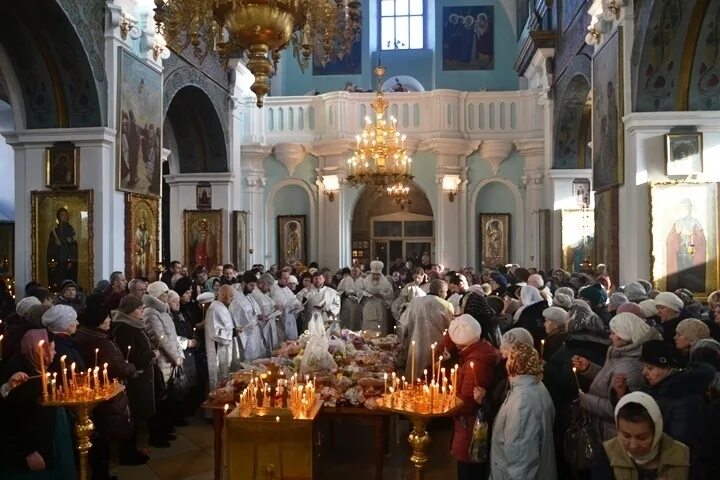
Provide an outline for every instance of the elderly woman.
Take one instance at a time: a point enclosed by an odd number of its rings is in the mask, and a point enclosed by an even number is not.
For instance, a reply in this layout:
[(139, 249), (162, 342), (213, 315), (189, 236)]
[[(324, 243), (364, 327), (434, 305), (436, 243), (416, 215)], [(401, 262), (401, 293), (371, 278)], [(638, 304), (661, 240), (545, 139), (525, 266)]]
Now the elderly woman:
[(541, 343), (541, 359), (550, 359), (554, 354), (563, 344), (567, 336), (567, 325), (569, 318), (568, 312), (558, 307), (549, 307), (543, 311), (544, 325), (546, 337)]
[(65, 363), (68, 367), (74, 363), (76, 367), (76, 371), (81, 372), (90, 367), (85, 364), (73, 337), (77, 330), (78, 324), (76, 311), (71, 307), (67, 305), (54, 305), (42, 315), (42, 325), (55, 335), (55, 349), (57, 353), (50, 368), (55, 371), (60, 372), (60, 358), (65, 357)]
[(710, 338), (710, 330), (706, 324), (700, 320), (692, 318), (687, 318), (678, 323), (674, 339), (676, 348), (685, 355), (689, 355), (691, 349), (694, 343), (701, 339)]
[[(198, 345), (196, 338), (194, 329), (189, 318), (184, 315), (181, 309), (181, 297), (174, 291), (168, 291), (168, 305), (177, 336), (179, 346), (184, 357), (183, 366), (183, 370), (188, 381), (188, 387), (193, 390), (197, 385), (197, 377), (196, 352)], [(178, 407), (174, 421), (175, 425), (185, 426), (187, 422), (184, 417), (192, 414), (196, 406), (192, 397), (190, 395), (180, 403)]]
[(524, 328), (532, 334), (534, 341), (535, 348), (540, 351), (541, 345), (541, 340), (545, 338), (544, 319), (542, 313), (549, 306), (547, 301), (543, 298), (537, 288), (529, 285), (524, 285), (520, 291), (520, 296), (521, 306), (515, 313), (513, 317), (515, 321), (514, 327)]
[(495, 382), (494, 373), (500, 359), (497, 352), (489, 342), (482, 338), (482, 330), (480, 325), (471, 315), (463, 314), (451, 322), (448, 330), (450, 338), (460, 352), (460, 365), (457, 378), (456, 393), (463, 401), (462, 407), (455, 412), (454, 423), (454, 433), (451, 450), (452, 455), (458, 461), (458, 480), (473, 480), (484, 477), (486, 470), (486, 463), (471, 463), (468, 454), (475, 417), (484, 397), (484, 393), (492, 388)]
[(582, 376), (593, 380), (587, 393), (581, 392), (579, 396), (582, 409), (599, 418), (601, 422), (601, 430), (603, 438), (607, 440), (613, 437), (617, 434), (614, 423), (611, 395), (616, 377), (620, 376), (624, 377), (630, 391), (640, 390), (644, 388), (644, 383), (641, 370), (642, 366), (639, 360), (642, 345), (649, 340), (660, 339), (660, 334), (646, 324), (644, 320), (630, 313), (622, 313), (614, 317), (610, 323), (610, 335), (611, 345), (607, 352), (605, 364), (601, 367), (582, 356), (576, 355), (572, 357), (572, 364)]
[[(2, 391), (3, 400), (0, 405), (0, 478), (9, 480), (18, 479), (67, 479), (76, 478), (72, 436), (69, 418), (64, 408), (41, 406), (39, 402), (42, 394), (40, 375), (40, 364), (49, 365), (55, 356), (54, 335), (42, 329), (34, 329), (26, 332), (21, 341), (19, 354), (6, 365), (0, 378), (0, 383), (7, 385)], [(43, 359), (41, 363), (41, 350), (38, 346), (40, 341), (44, 342), (42, 350)]]
[(698, 467), (691, 464), (688, 447), (663, 432), (663, 420), (660, 409), (651, 396), (641, 392), (634, 392), (623, 397), (614, 409), (614, 418), (618, 436), (604, 443), (601, 455), (593, 472), (593, 480), (658, 479), (672, 479), (685, 480), (692, 477), (691, 471)]
[(490, 480), (508, 480), (512, 479), (535, 480), (553, 480), (557, 479), (553, 434), (554, 408), (550, 395), (541, 381), (543, 372), (542, 364), (536, 351), (531, 347), (521, 342), (516, 342), (510, 351), (506, 366), (509, 377), (510, 391), (494, 422), (492, 435)]
[(667, 342), (673, 344), (677, 326), (682, 319), (681, 314), (684, 307), (684, 302), (678, 296), (671, 292), (662, 292), (654, 299), (660, 322), (660, 326), (663, 338)]

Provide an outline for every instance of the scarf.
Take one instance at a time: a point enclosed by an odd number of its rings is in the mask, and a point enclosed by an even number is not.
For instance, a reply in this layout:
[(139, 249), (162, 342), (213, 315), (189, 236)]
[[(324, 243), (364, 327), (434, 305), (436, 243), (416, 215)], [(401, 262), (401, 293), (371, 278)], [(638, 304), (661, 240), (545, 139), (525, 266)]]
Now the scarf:
[(542, 363), (537, 352), (533, 347), (521, 342), (515, 342), (512, 346), (507, 362), (507, 366), (508, 374), (512, 377), (523, 375), (535, 376), (539, 381), (542, 377), (543, 371)]
[(663, 432), (663, 422), (662, 415), (658, 406), (654, 399), (650, 395), (637, 391), (628, 394), (622, 397), (616, 406), (614, 414), (617, 428), (617, 421), (618, 413), (623, 406), (630, 403), (635, 403), (641, 405), (648, 413), (652, 419), (654, 424), (654, 435), (651, 449), (646, 455), (635, 457), (631, 455), (627, 451), (628, 456), (638, 465), (642, 467), (650, 463), (659, 456), (660, 442)]
[(45, 364), (49, 365), (51, 359), (48, 359), (49, 345), (49, 341), (47, 331), (44, 329), (33, 329), (27, 331), (20, 341), (20, 348), (21, 354), (25, 356), (33, 367), (38, 371), (39, 371), (40, 360), (37, 346), (40, 341), (44, 341), (43, 350), (45, 357)]
[(515, 313), (513, 319), (516, 321), (518, 321), (524, 309), (532, 305), (540, 302), (544, 300), (537, 288), (530, 285), (526, 285), (521, 288), (520, 293), (520, 300), (522, 305)]

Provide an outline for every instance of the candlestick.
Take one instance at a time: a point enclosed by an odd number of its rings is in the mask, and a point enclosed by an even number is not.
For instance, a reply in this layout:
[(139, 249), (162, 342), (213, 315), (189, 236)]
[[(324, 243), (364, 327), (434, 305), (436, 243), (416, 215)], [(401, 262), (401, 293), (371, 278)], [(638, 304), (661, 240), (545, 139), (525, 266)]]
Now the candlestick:
[(411, 382), (414, 382), (415, 376), (415, 343), (414, 339), (411, 343), (411, 374), (410, 378)]
[(436, 345), (434, 342), (431, 346), (431, 378), (435, 379), (435, 349)]
[(543, 360), (544, 358), (544, 351), (545, 339), (541, 340), (541, 344), (540, 359)]
[(47, 401), (48, 397), (48, 391), (47, 380), (45, 374), (45, 355), (44, 348), (45, 340), (40, 340), (37, 345), (39, 357), (39, 362), (41, 378), (43, 400)]
[(108, 370), (108, 363), (104, 363), (103, 380), (103, 382), (106, 387), (109, 385)]
[(128, 349), (126, 358), (126, 362), (129, 362), (129, 360), (131, 349), (131, 345), (128, 345)]
[(98, 358), (99, 348), (96, 348), (95, 351), (95, 367), (99, 366), (98, 365)]
[(582, 391), (580, 387), (579, 380), (577, 374), (577, 369), (576, 367), (572, 367), (573, 374), (575, 379), (578, 390), (579, 393), (583, 392)]

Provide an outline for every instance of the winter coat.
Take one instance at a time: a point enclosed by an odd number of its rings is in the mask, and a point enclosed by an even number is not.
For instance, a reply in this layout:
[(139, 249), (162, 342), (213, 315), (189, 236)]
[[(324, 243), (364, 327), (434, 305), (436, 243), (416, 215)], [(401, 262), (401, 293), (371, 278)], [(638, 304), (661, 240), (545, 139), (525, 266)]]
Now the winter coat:
[(66, 356), (65, 363), (67, 369), (70, 369), (72, 363), (75, 363), (75, 372), (87, 372), (85, 371), (95, 365), (87, 365), (80, 354), (74, 337), (66, 334), (56, 333), (54, 338), (56, 354), (53, 361), (48, 369), (53, 372), (57, 372), (60, 377), (61, 367), (60, 361), (62, 356)]
[(554, 408), (550, 395), (545, 387), (535, 376), (522, 375), (510, 378), (510, 391), (498, 414), (493, 426), (491, 450), (491, 480), (556, 480), (557, 476), (553, 436)]
[[(621, 444), (618, 437), (603, 443), (604, 448), (600, 450), (600, 454), (592, 473), (592, 480), (638, 480), (639, 476), (635, 465)], [(690, 459), (688, 449), (685, 445), (672, 439), (667, 434), (663, 434), (660, 443), (658, 478), (665, 480), (686, 480), (690, 478)]]
[(85, 364), (90, 368), (95, 368), (95, 350), (98, 349), (97, 360), (97, 365), (101, 370), (101, 375), (104, 363), (108, 363), (108, 376), (111, 380), (116, 378), (123, 381), (132, 377), (135, 373), (136, 369), (133, 363), (126, 362), (124, 356), (118, 347), (113, 341), (110, 331), (106, 331), (96, 328), (89, 328), (80, 326), (75, 336), (75, 341), (79, 352)]
[(58, 295), (53, 303), (56, 305), (64, 305), (69, 306), (74, 309), (79, 316), (83, 313), (86, 308), (84, 301), (79, 294), (73, 299), (69, 301), (60, 295)]
[(699, 363), (690, 365), (688, 369), (677, 372), (667, 377), (659, 383), (650, 387), (648, 392), (656, 401), (662, 414), (664, 428), (664, 432), (675, 440), (681, 442), (689, 447), (693, 465), (702, 457), (705, 435), (706, 408), (705, 394), (710, 383), (715, 377), (715, 370), (709, 365)]
[(548, 308), (548, 302), (543, 300), (528, 306), (524, 308), (513, 328), (518, 327), (524, 328), (532, 334), (534, 342), (535, 349), (539, 352), (541, 348), (541, 340), (545, 338), (546, 334), (544, 327), (544, 318), (542, 312)]
[(162, 372), (165, 383), (169, 380), (173, 367), (178, 359), (184, 358), (178, 342), (176, 330), (167, 305), (161, 301), (149, 295), (143, 295), (143, 302), (145, 306), (143, 313), (145, 321), (145, 330), (157, 357), (158, 361), (157, 363)]
[(547, 336), (546, 337), (543, 345), (540, 352), (543, 360), (551, 359), (554, 354), (562, 347), (567, 337), (567, 332), (563, 326), (562, 330), (557, 331)]
[(128, 347), (132, 346), (129, 357), (129, 362), (135, 366), (136, 370), (135, 375), (127, 381), (127, 391), (130, 402), (130, 407), (133, 418), (137, 421), (146, 420), (153, 416), (155, 412), (154, 365), (156, 360), (144, 327), (144, 320), (136, 320), (120, 311), (114, 311), (113, 316), (113, 334), (115, 341), (123, 355), (127, 356)]
[[(460, 367), (457, 377), (457, 396), (463, 400), (463, 404), (456, 412), (454, 419), (454, 434), (451, 449), (453, 457), (462, 462), (469, 462), (468, 452), (476, 414), (479, 407), (472, 396), (475, 385), (490, 391), (494, 384), (494, 372), (500, 360), (497, 350), (486, 340), (482, 339), (480, 341), (467, 347), (460, 352)], [(470, 362), (473, 362), (473, 368), (470, 367)]]
[(639, 360), (642, 344), (649, 340), (660, 339), (660, 335), (655, 329), (650, 329), (639, 341), (622, 347), (616, 347), (612, 346), (608, 349), (605, 364), (601, 367), (596, 364), (591, 363), (587, 371), (580, 375), (592, 379), (588, 393), (580, 394), (580, 404), (584, 410), (598, 417), (601, 423), (601, 431), (604, 439), (609, 440), (617, 435), (614, 416), (614, 407), (611, 400), (613, 392), (613, 378), (620, 373), (626, 377), (628, 388), (630, 392), (638, 390), (645, 390), (646, 386), (642, 372), (642, 365)]
[(196, 338), (193, 328), (188, 318), (180, 310), (176, 311), (170, 311), (171, 315), (176, 331), (180, 348), (184, 356), (183, 371), (187, 379), (189, 388), (197, 385), (197, 372), (196, 357), (197, 347), (188, 348), (189, 340)]
[(675, 318), (664, 322), (660, 321), (658, 323), (659, 328), (662, 334), (662, 338), (666, 343), (674, 344), (674, 338), (676, 333), (676, 329), (678, 325), (682, 319), (682, 315)]

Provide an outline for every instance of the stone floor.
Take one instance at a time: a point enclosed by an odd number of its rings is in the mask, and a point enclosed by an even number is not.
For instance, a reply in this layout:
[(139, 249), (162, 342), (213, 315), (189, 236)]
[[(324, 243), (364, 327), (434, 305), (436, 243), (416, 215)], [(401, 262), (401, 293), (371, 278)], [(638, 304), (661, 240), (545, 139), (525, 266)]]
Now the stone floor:
[[(113, 466), (110, 471), (121, 480), (213, 480), (213, 428), (202, 416), (190, 418), (190, 426), (177, 428), (177, 438), (168, 449), (149, 448), (144, 442), (146, 435), (141, 435), (141, 448), (146, 449), (151, 458), (147, 464), (139, 467)], [(329, 480), (338, 478), (372, 480), (374, 475), (373, 454), (374, 437), (372, 429), (355, 421), (343, 419), (335, 422), (334, 444), (324, 449), (320, 462), (321, 468), (316, 480)], [(455, 461), (448, 455), (453, 426), (448, 422), (431, 424), (429, 431), (432, 440), (426, 471), (426, 480), (456, 480)], [(400, 421), (392, 427), (388, 440), (389, 453), (385, 455), (383, 480), (412, 480), (413, 468), (409, 461), (410, 452), (406, 437), (410, 427), (408, 422)]]

